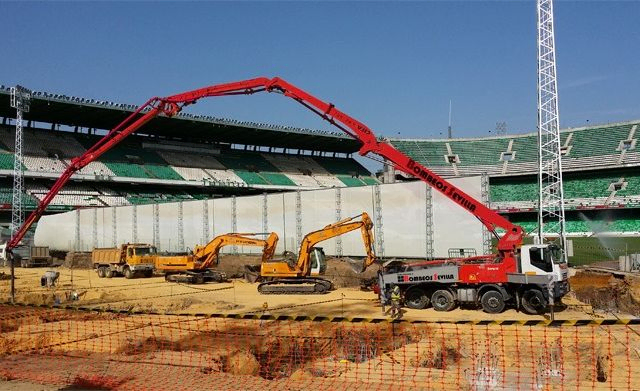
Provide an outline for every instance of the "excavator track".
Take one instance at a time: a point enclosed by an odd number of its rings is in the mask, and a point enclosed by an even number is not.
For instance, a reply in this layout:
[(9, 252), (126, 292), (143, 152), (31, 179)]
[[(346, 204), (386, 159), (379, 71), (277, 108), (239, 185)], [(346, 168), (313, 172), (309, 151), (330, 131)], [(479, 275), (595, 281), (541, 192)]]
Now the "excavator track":
[(319, 278), (297, 278), (295, 279), (278, 279), (260, 283), (257, 288), (259, 293), (264, 294), (324, 294), (333, 289), (333, 285), (331, 281)]
[(205, 270), (207, 271), (198, 272), (186, 271), (182, 273), (170, 274), (165, 274), (165, 280), (172, 282), (192, 284), (201, 284), (207, 282), (223, 282), (227, 281), (227, 277), (225, 273), (211, 270)]

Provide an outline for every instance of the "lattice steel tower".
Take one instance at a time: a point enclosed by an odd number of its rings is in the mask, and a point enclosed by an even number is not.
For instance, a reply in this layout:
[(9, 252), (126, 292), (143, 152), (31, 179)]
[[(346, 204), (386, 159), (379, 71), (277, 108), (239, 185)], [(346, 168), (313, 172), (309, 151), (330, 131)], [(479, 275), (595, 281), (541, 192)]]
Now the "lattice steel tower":
[(12, 212), (11, 231), (12, 236), (22, 226), (23, 220), (22, 196), (24, 189), (24, 183), (22, 143), (23, 139), (22, 118), (22, 114), (29, 111), (30, 105), (31, 91), (19, 85), (11, 88), (11, 107), (16, 108), (16, 119), (15, 150), (13, 176)]
[(538, 178), (539, 192), (538, 235), (537, 240), (542, 244), (546, 236), (557, 237), (557, 243), (566, 249), (564, 200), (563, 191), (561, 153), (561, 144), (559, 126), (554, 30), (553, 25), (553, 0), (537, 0), (538, 86), (538, 153), (539, 167)]

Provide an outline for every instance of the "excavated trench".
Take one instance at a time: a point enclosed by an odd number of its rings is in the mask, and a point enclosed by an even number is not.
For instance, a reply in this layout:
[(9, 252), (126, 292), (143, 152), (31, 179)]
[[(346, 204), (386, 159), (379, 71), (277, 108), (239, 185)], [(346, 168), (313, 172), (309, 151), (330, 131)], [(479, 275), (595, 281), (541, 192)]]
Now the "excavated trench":
[[(211, 356), (211, 366), (204, 368), (205, 373), (218, 371), (233, 374), (243, 374), (256, 375), (269, 380), (273, 380), (290, 377), (294, 372), (305, 367), (313, 361), (325, 360), (360, 363), (369, 360), (413, 342), (417, 342), (418, 337), (402, 331), (398, 325), (373, 325), (364, 329), (348, 329), (341, 325), (317, 323), (305, 327), (293, 329), (276, 325), (260, 327), (236, 327), (232, 330), (203, 332), (192, 334), (175, 341), (156, 337), (149, 337), (143, 340), (130, 341), (119, 349), (117, 353), (132, 356), (164, 351), (183, 352), (187, 351), (206, 353)], [(420, 365), (442, 368), (442, 358), (436, 358)], [(458, 354), (454, 352), (442, 352), (454, 357)], [(323, 377), (324, 373), (314, 373)]]
[(570, 279), (570, 285), (578, 300), (591, 305), (593, 309), (613, 313), (617, 313), (630, 314), (636, 316), (640, 316), (640, 278), (636, 277), (617, 277), (611, 273), (578, 272), (575, 276)]

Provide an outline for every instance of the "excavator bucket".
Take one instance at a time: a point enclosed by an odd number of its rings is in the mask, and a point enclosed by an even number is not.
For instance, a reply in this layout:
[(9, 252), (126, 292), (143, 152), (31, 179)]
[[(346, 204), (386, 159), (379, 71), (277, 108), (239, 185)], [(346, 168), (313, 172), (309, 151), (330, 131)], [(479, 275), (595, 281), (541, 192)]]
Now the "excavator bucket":
[(244, 265), (244, 276), (246, 281), (250, 283), (254, 283), (258, 281), (260, 278), (260, 265)]

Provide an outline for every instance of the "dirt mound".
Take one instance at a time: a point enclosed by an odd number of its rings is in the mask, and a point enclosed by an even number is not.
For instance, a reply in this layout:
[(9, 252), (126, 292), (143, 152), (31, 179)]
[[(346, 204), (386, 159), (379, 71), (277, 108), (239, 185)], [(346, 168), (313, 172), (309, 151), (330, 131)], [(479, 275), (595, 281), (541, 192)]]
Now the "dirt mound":
[(617, 277), (612, 274), (607, 273), (585, 272), (579, 271), (575, 276), (570, 278), (570, 285), (575, 294), (577, 299), (591, 305), (594, 309), (617, 313), (624, 313), (636, 316), (640, 316), (640, 278), (632, 277)]
[(91, 252), (68, 252), (66, 256), (65, 255), (65, 260), (63, 264), (64, 267), (78, 269), (91, 269), (93, 266), (91, 259)]
[[(368, 268), (364, 273), (360, 273), (362, 265), (362, 261), (348, 258), (329, 258), (327, 261), (327, 269), (323, 277), (333, 281), (336, 288), (351, 287), (357, 287), (361, 286), (362, 282), (376, 277), (378, 267), (374, 265)], [(242, 255), (238, 256), (228, 255), (224, 255), (216, 269), (217, 270), (224, 271), (229, 278), (243, 278), (246, 271), (244, 265), (252, 265), (254, 269), (259, 271), (259, 267), (261, 260), (259, 256), (248, 256)]]
[(325, 274), (325, 277), (332, 281), (336, 287), (359, 287), (363, 281), (376, 277), (377, 273), (378, 267), (374, 265), (370, 266), (365, 272), (360, 273), (362, 266), (362, 261), (358, 260), (352, 260), (348, 258), (330, 258), (328, 262), (327, 270)]

